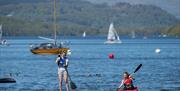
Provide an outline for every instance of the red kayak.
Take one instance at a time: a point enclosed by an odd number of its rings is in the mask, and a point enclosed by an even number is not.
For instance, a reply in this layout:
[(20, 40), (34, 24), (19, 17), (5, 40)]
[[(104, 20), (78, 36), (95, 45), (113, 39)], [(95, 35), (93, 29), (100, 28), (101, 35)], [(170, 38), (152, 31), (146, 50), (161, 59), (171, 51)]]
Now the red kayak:
[(132, 90), (126, 90), (118, 89), (115, 91), (138, 91), (138, 88), (136, 87)]

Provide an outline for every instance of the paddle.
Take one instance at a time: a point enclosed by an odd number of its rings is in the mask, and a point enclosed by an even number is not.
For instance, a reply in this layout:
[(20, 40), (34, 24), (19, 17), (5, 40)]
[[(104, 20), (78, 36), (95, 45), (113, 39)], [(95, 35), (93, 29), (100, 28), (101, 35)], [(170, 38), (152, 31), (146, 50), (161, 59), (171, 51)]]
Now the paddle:
[(141, 68), (142, 64), (140, 64), (131, 75), (133, 75), (135, 73)]
[(72, 81), (70, 76), (66, 67), (65, 68), (65, 69), (69, 78), (70, 82), (70, 85), (71, 89), (76, 89), (77, 88), (76, 84)]
[[(133, 71), (135, 72), (131, 73), (131, 75), (129, 76), (131, 76), (139, 70), (142, 66), (142, 64), (141, 64)], [(122, 87), (122, 85), (116, 90), (118, 91), (118, 89)]]

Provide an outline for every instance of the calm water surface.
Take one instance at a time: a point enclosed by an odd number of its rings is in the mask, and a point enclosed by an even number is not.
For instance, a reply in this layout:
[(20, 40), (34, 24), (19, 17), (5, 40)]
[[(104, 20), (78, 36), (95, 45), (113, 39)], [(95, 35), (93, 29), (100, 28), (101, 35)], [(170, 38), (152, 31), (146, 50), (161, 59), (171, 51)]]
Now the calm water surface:
[[(69, 41), (69, 47), (71, 48), (72, 54), (69, 56), (70, 64), (68, 69), (73, 81), (77, 84), (78, 88), (74, 91), (115, 91), (118, 86), (121, 79), (123, 71), (133, 72), (136, 67), (140, 64), (143, 64), (143, 67), (133, 76), (137, 79), (133, 82), (138, 87), (140, 91), (180, 91), (180, 39), (145, 39), (147, 40), (139, 39), (122, 39), (123, 44), (113, 45), (104, 45), (103, 43), (105, 40), (101, 38), (88, 38), (84, 39), (80, 38), (66, 38), (62, 40), (66, 40)], [(8, 74), (12, 72), (12, 76), (16, 79), (17, 83), (9, 84), (0, 84), (0, 91), (58, 91), (57, 66), (55, 62), (56, 56), (54, 55), (50, 56), (44, 55), (35, 55), (30, 52), (29, 47), (30, 43), (35, 43), (44, 42), (43, 40), (30, 38), (9, 38), (10, 46), (0, 46), (0, 77), (3, 77)], [(108, 59), (108, 54), (112, 52), (115, 56), (115, 60)], [(156, 48), (161, 48), (161, 53), (156, 55), (155, 50)]]

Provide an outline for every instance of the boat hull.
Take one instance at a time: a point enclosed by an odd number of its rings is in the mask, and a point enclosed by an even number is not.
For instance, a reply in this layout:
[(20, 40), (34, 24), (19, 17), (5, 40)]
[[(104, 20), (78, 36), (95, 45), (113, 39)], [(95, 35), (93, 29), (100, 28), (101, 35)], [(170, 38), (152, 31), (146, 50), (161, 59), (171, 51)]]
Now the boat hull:
[(118, 89), (115, 91), (138, 91), (138, 88), (136, 86), (135, 89), (131, 90), (126, 90)]
[(60, 54), (58, 53), (63, 52), (67, 53), (69, 49), (70, 48), (54, 48), (50, 49), (31, 49), (31, 52), (34, 54)]
[(103, 43), (107, 44), (121, 44), (123, 42), (119, 41), (107, 41)]
[(0, 78), (0, 83), (15, 83), (16, 81), (12, 78)]

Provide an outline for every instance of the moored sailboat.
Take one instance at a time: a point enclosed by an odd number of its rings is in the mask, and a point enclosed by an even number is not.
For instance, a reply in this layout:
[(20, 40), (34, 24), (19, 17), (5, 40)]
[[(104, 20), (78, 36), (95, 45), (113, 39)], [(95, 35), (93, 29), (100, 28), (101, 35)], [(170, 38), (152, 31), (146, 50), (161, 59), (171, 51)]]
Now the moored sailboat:
[(109, 30), (107, 38), (107, 42), (106, 40), (105, 44), (113, 44), (122, 43), (122, 42), (119, 37), (117, 32), (114, 27), (114, 25), (115, 24), (111, 23), (109, 29)]
[(134, 31), (130, 32), (132, 33), (131, 37), (134, 38), (136, 38), (135, 32)]
[(4, 39), (2, 39), (3, 34), (2, 25), (1, 23), (0, 28), (0, 45), (6, 45), (7, 43), (8, 42)]
[(82, 37), (86, 37), (86, 32), (84, 32), (82, 36)]
[(36, 45), (31, 45), (31, 47), (30, 51), (34, 54), (60, 54), (58, 53), (63, 52), (68, 53), (69, 49), (70, 48), (65, 47), (61, 44), (58, 45), (57, 40), (56, 33), (57, 29), (56, 18), (56, 0), (54, 0), (54, 39), (52, 39), (52, 43), (43, 43)]

